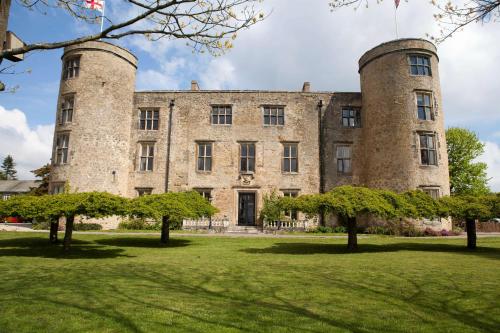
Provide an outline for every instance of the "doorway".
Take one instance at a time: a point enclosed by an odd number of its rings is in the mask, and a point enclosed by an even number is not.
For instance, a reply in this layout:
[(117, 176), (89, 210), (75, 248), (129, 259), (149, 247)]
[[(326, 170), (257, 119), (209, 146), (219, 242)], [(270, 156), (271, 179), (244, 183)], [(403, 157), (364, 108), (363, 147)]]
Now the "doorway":
[(241, 192), (240, 191), (238, 201), (238, 225), (243, 226), (255, 226), (255, 193)]

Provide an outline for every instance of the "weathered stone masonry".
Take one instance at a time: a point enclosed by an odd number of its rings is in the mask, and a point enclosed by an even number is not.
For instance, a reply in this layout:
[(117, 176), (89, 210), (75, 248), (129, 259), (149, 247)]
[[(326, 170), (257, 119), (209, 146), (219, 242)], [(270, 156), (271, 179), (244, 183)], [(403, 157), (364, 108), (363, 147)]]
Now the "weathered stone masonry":
[[(302, 194), (322, 192), (343, 184), (362, 185), (399, 191), (421, 188), (435, 195), (449, 195), (448, 170), (436, 48), (432, 43), (419, 39), (403, 39), (382, 44), (367, 52), (360, 58), (361, 93), (311, 92), (307, 82), (301, 91), (202, 91), (194, 81), (190, 91), (148, 91), (138, 92), (134, 90), (137, 59), (125, 49), (103, 42), (90, 42), (66, 48), (63, 55), (63, 76), (61, 80), (52, 160), (54, 167), (51, 177), (51, 190), (58, 193), (66, 181), (76, 191), (105, 191), (130, 197), (149, 192), (154, 193), (195, 189), (210, 194), (213, 204), (220, 209), (219, 218), (227, 218), (232, 225), (242, 221), (242, 211), (253, 210), (255, 224), (265, 194), (273, 191)], [(240, 159), (246, 142), (255, 146), (255, 172), (240, 172)], [(283, 166), (286, 145), (297, 148), (298, 170), (287, 173)], [(264, 111), (267, 107), (280, 108), (284, 111), (284, 124), (270, 125), (264, 123)], [(212, 109), (219, 106), (230, 109), (232, 124), (212, 124)], [(199, 144), (210, 145), (210, 171), (198, 170)], [(412, 56), (428, 59), (431, 75), (412, 74)], [(140, 117), (146, 112), (158, 114), (157, 129), (141, 129)], [(246, 192), (255, 197), (255, 203), (242, 203), (241, 199)], [(427, 104), (419, 118), (417, 98)], [(145, 170), (141, 170), (141, 163), (149, 163)], [(144, 154), (144, 146), (153, 148)], [(73, 113), (68, 122), (68, 108)], [(68, 135), (64, 143), (61, 134)]]

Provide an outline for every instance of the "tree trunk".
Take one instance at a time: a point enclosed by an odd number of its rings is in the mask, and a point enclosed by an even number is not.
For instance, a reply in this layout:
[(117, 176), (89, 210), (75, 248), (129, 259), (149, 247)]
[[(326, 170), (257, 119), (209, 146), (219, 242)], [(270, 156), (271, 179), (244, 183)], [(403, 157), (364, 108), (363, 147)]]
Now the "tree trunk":
[(356, 218), (354, 217), (347, 217), (347, 223), (348, 241), (348, 245), (347, 247), (349, 251), (353, 251), (357, 250), (358, 247), (357, 242), (357, 233)]
[(467, 242), (467, 247), (470, 249), (476, 249), (476, 238), (477, 240), (476, 231), (476, 223), (475, 219), (466, 219)]
[(163, 216), (162, 218), (161, 235), (161, 243), (166, 244), (169, 242), (169, 220), (167, 216)]
[(59, 221), (58, 219), (55, 221), (51, 221), (50, 226), (50, 236), (49, 234), (50, 243), (54, 244), (58, 243), (58, 235)]
[(69, 251), (71, 243), (72, 237), (73, 228), (74, 222), (74, 216), (69, 216), (67, 217), (66, 218), (66, 226), (65, 235), (64, 239), (63, 246), (64, 251)]

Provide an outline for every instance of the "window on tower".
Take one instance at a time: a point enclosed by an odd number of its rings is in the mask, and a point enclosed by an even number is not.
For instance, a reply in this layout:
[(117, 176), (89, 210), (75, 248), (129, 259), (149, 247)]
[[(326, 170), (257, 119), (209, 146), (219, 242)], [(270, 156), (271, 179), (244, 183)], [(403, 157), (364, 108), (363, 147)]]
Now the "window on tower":
[(264, 119), (264, 125), (283, 126), (284, 124), (284, 107), (282, 106), (265, 106), (263, 107)]
[(63, 78), (64, 80), (79, 76), (80, 58), (79, 56), (75, 57), (72, 57), (65, 60), (63, 70)]
[(285, 173), (297, 173), (298, 171), (298, 144), (296, 143), (283, 143), (284, 152), (283, 155), (282, 171)]
[(351, 147), (349, 146), (337, 146), (336, 154), (337, 164), (337, 172), (343, 174), (347, 174), (351, 173), (352, 169), (351, 160)]
[(74, 107), (74, 96), (64, 96), (62, 99), (60, 115), (59, 123), (60, 125), (64, 125), (72, 122), (73, 111)]
[(55, 161), (57, 165), (67, 164), (68, 162), (69, 137), (69, 133), (61, 133), (63, 134), (58, 134), (56, 138), (56, 161)]
[(212, 169), (212, 143), (210, 142), (199, 142), (197, 145), (197, 171), (204, 172), (210, 172)]
[(245, 173), (251, 173), (255, 172), (255, 144), (253, 143), (240, 143), (240, 172)]
[(212, 124), (217, 125), (231, 125), (232, 123), (232, 107), (229, 105), (218, 105), (216, 106), (212, 106), (211, 121)]
[(410, 68), (410, 74), (415, 75), (432, 76), (430, 57), (429, 56), (421, 55), (411, 55), (409, 56)]
[(436, 141), (434, 133), (419, 133), (420, 141), (421, 163), (423, 165), (437, 165), (437, 158)]
[(431, 93), (423, 92), (417, 92), (416, 94), (418, 119), (425, 120), (434, 120), (434, 117), (432, 103), (432, 97)]

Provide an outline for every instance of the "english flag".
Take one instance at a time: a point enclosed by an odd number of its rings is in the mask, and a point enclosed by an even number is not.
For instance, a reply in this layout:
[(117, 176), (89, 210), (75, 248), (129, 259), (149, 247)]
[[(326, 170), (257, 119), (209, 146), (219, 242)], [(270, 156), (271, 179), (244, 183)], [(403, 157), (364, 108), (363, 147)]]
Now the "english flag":
[(400, 1), (401, 0), (395, 0), (395, 4), (396, 10), (398, 8)]
[(94, 10), (99, 10), (97, 11), (103, 12), (104, 6), (104, 0), (84, 0), (84, 6), (87, 8)]

